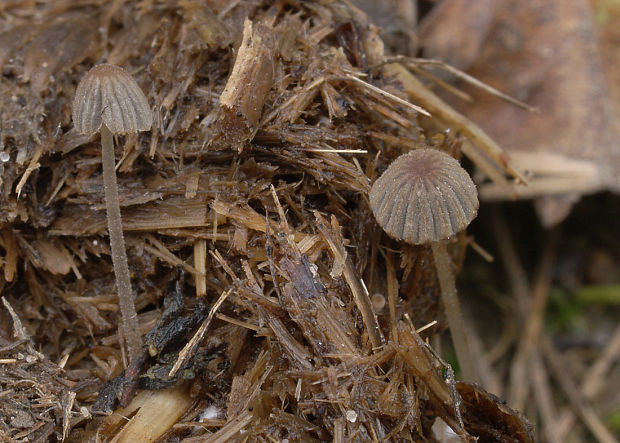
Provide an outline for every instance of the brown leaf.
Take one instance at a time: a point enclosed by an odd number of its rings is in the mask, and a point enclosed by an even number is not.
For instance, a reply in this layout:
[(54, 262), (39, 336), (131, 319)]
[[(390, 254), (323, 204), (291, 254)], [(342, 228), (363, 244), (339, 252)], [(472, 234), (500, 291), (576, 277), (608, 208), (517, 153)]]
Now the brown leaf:
[(444, 1), (427, 15), (421, 25), (420, 35), (424, 43), (425, 55), (431, 58), (438, 57), (453, 66), (460, 69), (466, 69), (478, 59), (485, 41), (491, 31), (497, 17), (508, 0), (480, 0), (472, 3), (466, 0)]
[(23, 77), (25, 81), (29, 80), (34, 91), (39, 92), (44, 90), (50, 80), (50, 77), (60, 71), (69, 70), (83, 60), (91, 51), (97, 37), (97, 27), (91, 16), (80, 14), (59, 17), (50, 24), (44, 24), (33, 41), (28, 46), (25, 52)]
[[(516, 167), (528, 172), (529, 186), (516, 186), (517, 193), (523, 198), (546, 197), (536, 203), (544, 225), (557, 224), (570, 212), (570, 208), (580, 195), (605, 190), (620, 191), (620, 155), (617, 144), (620, 133), (620, 125), (603, 71), (596, 32), (589, 4), (584, 0), (570, 2), (539, 0), (528, 2), (511, 0), (498, 13), (496, 21), (469, 72), (490, 85), (538, 108), (540, 113), (527, 113), (487, 95), (472, 92), (476, 102), (462, 107), (462, 112), (477, 122), (509, 152)], [(429, 31), (427, 44), (437, 56), (450, 60), (456, 47), (471, 38), (476, 39), (480, 33), (461, 32), (461, 39), (452, 41), (449, 46), (438, 41), (438, 33)], [(494, 184), (480, 187), (481, 199), (506, 199), (506, 193)], [(442, 20), (435, 19), (435, 29), (451, 29), (455, 21), (465, 19), (460, 15), (446, 13)], [(462, 14), (481, 14), (476, 10), (464, 10)]]

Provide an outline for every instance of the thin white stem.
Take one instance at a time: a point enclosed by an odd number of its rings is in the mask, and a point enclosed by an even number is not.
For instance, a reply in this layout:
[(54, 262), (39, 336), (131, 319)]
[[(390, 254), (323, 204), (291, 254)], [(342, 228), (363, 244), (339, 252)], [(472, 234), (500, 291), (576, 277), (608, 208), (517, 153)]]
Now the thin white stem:
[(441, 290), (441, 295), (451, 334), (452, 339), (463, 376), (466, 381), (480, 383), (477, 367), (473, 358), (466, 333), (464, 318), (460, 306), (455, 285), (455, 280), (450, 257), (447, 251), (446, 245), (444, 241), (439, 241), (431, 244)]
[(142, 351), (142, 343), (134, 301), (123, 234), (118, 189), (115, 168), (115, 160), (112, 134), (104, 123), (101, 128), (102, 155), (104, 186), (108, 225), (112, 258), (119, 300), (119, 305), (121, 316), (121, 324), (130, 360), (140, 355)]

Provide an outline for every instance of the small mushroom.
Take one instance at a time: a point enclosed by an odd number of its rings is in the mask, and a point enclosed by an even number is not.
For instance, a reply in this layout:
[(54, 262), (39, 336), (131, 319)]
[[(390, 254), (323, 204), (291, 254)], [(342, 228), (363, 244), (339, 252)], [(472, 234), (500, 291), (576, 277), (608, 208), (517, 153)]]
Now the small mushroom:
[(145, 95), (130, 74), (122, 68), (109, 64), (101, 64), (92, 68), (82, 79), (78, 85), (73, 104), (73, 122), (78, 133), (91, 135), (101, 131), (102, 155), (104, 186), (111, 251), (118, 293), (122, 329), (131, 360), (142, 353), (142, 340), (139, 330), (123, 234), (115, 166), (113, 135), (131, 133), (150, 130), (152, 123), (152, 113)]
[(414, 245), (431, 244), (441, 290), (442, 299), (456, 352), (464, 377), (471, 382), (479, 380), (465, 331), (465, 324), (458, 300), (451, 260), (446, 247), (446, 240), (467, 227), (477, 214), (479, 204), (475, 185), (468, 174), (454, 158), (443, 152), (433, 149), (418, 149), (398, 157), (372, 186), (369, 197), (371, 208), (380, 226), (392, 237)]

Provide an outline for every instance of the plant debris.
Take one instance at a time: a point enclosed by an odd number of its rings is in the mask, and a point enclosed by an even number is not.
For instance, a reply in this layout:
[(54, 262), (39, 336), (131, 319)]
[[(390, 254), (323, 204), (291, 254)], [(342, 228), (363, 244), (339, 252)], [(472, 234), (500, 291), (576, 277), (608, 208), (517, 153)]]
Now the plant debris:
[[(491, 396), (483, 406), (443, 375), (444, 367), (426, 340), (446, 327), (438, 302), (439, 290), (430, 248), (390, 240), (375, 223), (367, 200), (371, 184), (396, 157), (412, 149), (432, 147), (460, 159), (462, 138), (442, 126), (451, 123), (479, 145), (464, 152), (505, 184), (504, 174), (521, 177), (498, 146), (483, 132), (438, 99), (402, 65), (386, 63), (386, 47), (366, 15), (346, 1), (146, 1), (10, 2), (0, 7), (1, 120), (0, 125), (0, 292), (14, 310), (10, 324), (29, 333), (14, 338), (12, 328), (0, 327), (1, 436), (14, 441), (51, 438), (81, 440), (152, 441), (159, 438), (184, 441), (284, 440), (295, 441), (434, 440), (432, 425), (439, 417), (466, 441), (500, 441), (507, 429), (521, 429), (514, 441), (534, 440), (526, 420), (513, 414), (488, 412), (503, 407)], [(71, 105), (78, 80), (94, 65), (104, 61), (122, 66), (136, 79), (154, 110), (152, 133), (118, 135), (116, 156), (121, 213), (140, 332), (147, 342), (140, 355), (127, 355), (119, 329), (120, 315), (108, 240), (98, 137), (79, 135), (71, 125)], [(467, 241), (462, 232), (446, 246), (454, 259), (462, 257)], [(435, 122), (432, 113), (440, 112), (444, 123)], [(382, 296), (387, 303), (371, 303)]]

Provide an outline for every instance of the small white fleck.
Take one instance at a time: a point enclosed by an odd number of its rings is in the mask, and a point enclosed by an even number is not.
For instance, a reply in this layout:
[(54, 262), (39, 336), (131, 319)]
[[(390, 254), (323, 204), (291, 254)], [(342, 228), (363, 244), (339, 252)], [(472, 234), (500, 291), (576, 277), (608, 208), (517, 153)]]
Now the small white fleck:
[(93, 242), (92, 240), (93, 246), (97, 246), (98, 245), (98, 241), (97, 240), (93, 240)]
[(354, 423), (356, 422), (357, 418), (357, 413), (353, 410), (347, 410), (346, 413), (346, 418), (349, 422)]
[(315, 264), (313, 263), (309, 265), (309, 267), (313, 276), (316, 277), (318, 276), (318, 266)]
[(220, 410), (218, 407), (212, 404), (207, 407), (200, 415), (200, 421), (215, 419), (219, 418)]
[(10, 159), (10, 155), (5, 151), (1, 152), (0, 153), (0, 161), (2, 161), (4, 163), (8, 162)]

